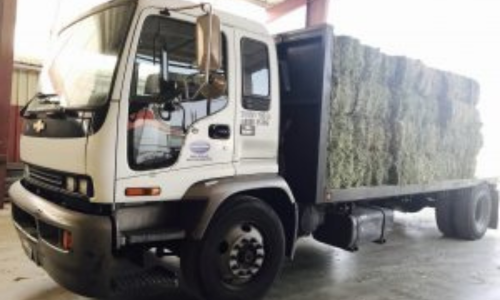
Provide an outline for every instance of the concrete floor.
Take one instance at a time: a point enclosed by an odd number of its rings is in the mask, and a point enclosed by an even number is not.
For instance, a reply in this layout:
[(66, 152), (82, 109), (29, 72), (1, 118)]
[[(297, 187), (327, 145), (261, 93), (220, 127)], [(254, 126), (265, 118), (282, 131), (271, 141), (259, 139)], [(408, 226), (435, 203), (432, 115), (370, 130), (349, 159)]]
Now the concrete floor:
[[(373, 244), (367, 245), (355, 254), (326, 246), (309, 239), (302, 240), (299, 244), (295, 261), (286, 265), (281, 276), (269, 293), (265, 300), (285, 299), (290, 300), (308, 299), (321, 300), (398, 300), (402, 299), (413, 300), (500, 300), (500, 234), (491, 230), (482, 241), (474, 242), (466, 242), (442, 238), (435, 226), (432, 211), (428, 210), (416, 215), (398, 215), (395, 229), (384, 246)], [(10, 221), (8, 209), (0, 212), (0, 300), (67, 300), (88, 299), (73, 294), (60, 287), (25, 257)], [(136, 300), (193, 300), (179, 290), (163, 290), (132, 297)]]

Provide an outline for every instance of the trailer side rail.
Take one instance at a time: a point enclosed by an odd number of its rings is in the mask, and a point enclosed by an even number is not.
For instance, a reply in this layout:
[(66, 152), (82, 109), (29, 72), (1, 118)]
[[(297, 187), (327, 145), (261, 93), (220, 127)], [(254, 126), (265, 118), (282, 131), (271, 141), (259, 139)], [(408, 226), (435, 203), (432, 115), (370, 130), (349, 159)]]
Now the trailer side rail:
[(416, 196), (422, 196), (435, 193), (469, 188), (483, 184), (496, 185), (498, 181), (496, 178), (488, 178), (486, 179), (452, 180), (433, 183), (423, 184), (403, 185), (399, 186), (393, 185), (387, 185), (372, 187), (364, 187), (341, 189), (332, 189), (327, 191), (326, 196), (326, 203), (339, 202), (348, 202), (357, 201), (376, 200), (392, 198), (398, 198)]

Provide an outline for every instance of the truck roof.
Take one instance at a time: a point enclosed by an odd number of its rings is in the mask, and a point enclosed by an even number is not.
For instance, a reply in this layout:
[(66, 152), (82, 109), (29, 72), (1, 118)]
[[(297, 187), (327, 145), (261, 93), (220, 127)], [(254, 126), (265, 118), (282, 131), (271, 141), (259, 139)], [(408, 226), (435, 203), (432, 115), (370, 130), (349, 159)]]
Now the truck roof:
[[(196, 4), (199, 2), (180, 0), (111, 0), (97, 6), (82, 14), (68, 24), (62, 27), (61, 32), (76, 22), (90, 15), (107, 7), (121, 4), (122, 3), (137, 3), (139, 9), (142, 9), (150, 7), (165, 8), (176, 8)], [(230, 27), (242, 29), (256, 34), (269, 35), (269, 32), (265, 26), (259, 22), (248, 19), (243, 16), (239, 16), (221, 11), (215, 8), (214, 11), (220, 18), (222, 24)], [(200, 11), (195, 9), (182, 11), (181, 13), (193, 16), (200, 16)]]
[[(227, 26), (234, 27), (242, 29), (256, 33), (264, 34), (268, 34), (268, 31), (263, 24), (251, 20), (244, 17), (228, 13), (218, 10), (214, 7), (215, 8), (214, 12), (220, 17), (222, 23)], [(193, 1), (177, 0), (132, 0), (134, 1), (138, 1), (140, 7), (151, 7), (170, 8), (174, 8), (198, 3)], [(193, 10), (188, 10), (181, 12), (190, 15), (196, 16), (200, 15), (200, 11), (195, 9)]]
[[(92, 12), (102, 9), (110, 5), (115, 5), (121, 3), (137, 3), (140, 10), (148, 7), (167, 8), (174, 8), (196, 4), (199, 2), (180, 0), (112, 0), (95, 7), (81, 16), (87, 15)], [(221, 11), (215, 8), (214, 12), (221, 18), (221, 23), (227, 26), (241, 29), (255, 33), (268, 35), (269, 33), (266, 27), (260, 23), (249, 19), (243, 16), (239, 16)], [(200, 11), (195, 9), (182, 11), (182, 13), (187, 15), (196, 16), (200, 15)], [(82, 18), (80, 16), (77, 20)]]
[[(200, 2), (180, 0), (110, 0), (91, 9), (85, 12), (65, 26), (60, 30), (63, 31), (76, 22), (96, 12), (111, 6), (119, 5), (122, 3), (137, 3), (139, 9), (142, 9), (150, 7), (163, 8), (176, 8), (196, 4)], [(230, 27), (242, 29), (256, 34), (269, 35), (269, 32), (265, 26), (259, 22), (248, 19), (243, 16), (239, 16), (221, 11), (215, 8), (214, 11), (220, 18), (222, 24)], [(181, 13), (193, 16), (200, 16), (200, 11), (195, 9), (182, 11)]]

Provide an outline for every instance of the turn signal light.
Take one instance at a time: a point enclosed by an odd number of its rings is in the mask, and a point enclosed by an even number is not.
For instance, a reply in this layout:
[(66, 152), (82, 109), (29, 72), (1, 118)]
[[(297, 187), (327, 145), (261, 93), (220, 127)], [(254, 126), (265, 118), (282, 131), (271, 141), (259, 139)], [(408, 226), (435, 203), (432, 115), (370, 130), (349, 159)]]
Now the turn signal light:
[(71, 232), (65, 230), (63, 231), (62, 240), (62, 247), (63, 249), (68, 251), (71, 250), (73, 241), (72, 242), (72, 237)]
[(140, 187), (137, 187), (133, 188), (127, 188), (125, 191), (125, 195), (129, 197), (148, 196), (157, 196), (161, 194), (161, 188), (157, 187), (148, 188)]

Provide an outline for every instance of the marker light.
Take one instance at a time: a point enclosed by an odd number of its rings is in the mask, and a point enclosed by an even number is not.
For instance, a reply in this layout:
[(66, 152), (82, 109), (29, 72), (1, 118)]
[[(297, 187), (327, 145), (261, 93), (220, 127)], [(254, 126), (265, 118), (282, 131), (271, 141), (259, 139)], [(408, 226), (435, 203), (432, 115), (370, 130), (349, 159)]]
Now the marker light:
[(63, 231), (62, 240), (62, 248), (65, 250), (71, 250), (73, 241), (71, 232), (65, 230)]
[(161, 188), (157, 187), (145, 188), (147, 187), (136, 187), (132, 188), (127, 188), (125, 191), (125, 195), (129, 197), (148, 196), (157, 196), (161, 194)]

